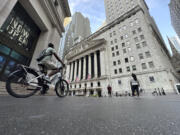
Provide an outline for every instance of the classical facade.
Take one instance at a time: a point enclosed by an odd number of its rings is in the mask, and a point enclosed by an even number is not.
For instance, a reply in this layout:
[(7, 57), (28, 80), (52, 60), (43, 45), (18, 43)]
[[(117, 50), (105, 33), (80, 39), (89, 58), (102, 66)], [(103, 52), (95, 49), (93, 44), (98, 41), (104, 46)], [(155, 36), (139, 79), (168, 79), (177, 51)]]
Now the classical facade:
[(171, 0), (169, 5), (171, 18), (171, 21), (174, 28), (180, 39), (180, 1), (178, 0)]
[(6, 80), (7, 75), (10, 73), (17, 64), (22, 64), (34, 67), (37, 65), (36, 59), (39, 55), (40, 51), (46, 48), (49, 42), (53, 43), (55, 45), (55, 49), (58, 50), (59, 46), (60, 39), (62, 32), (64, 32), (63, 22), (65, 17), (72, 16), (69, 9), (68, 0), (31, 0), (25, 1), (27, 0), (0, 0), (0, 59), (0, 80), (2, 81)]
[(90, 35), (91, 33), (90, 23), (88, 18), (84, 17), (80, 12), (75, 12), (73, 16), (72, 15), (72, 20), (66, 27), (65, 33), (64, 33), (60, 43), (60, 51), (59, 49), (60, 56), (64, 56), (71, 47), (78, 42), (79, 42)]
[(175, 37), (169, 37), (171, 38), (168, 37), (169, 42), (172, 50), (172, 55), (174, 55), (176, 53), (180, 53), (180, 38), (179, 40), (178, 36), (173, 36)]
[[(70, 87), (72, 91), (86, 91), (91, 94), (100, 91), (103, 95), (107, 95), (107, 86), (111, 85), (113, 93), (121, 93), (130, 92), (130, 84), (131, 74), (134, 73), (136, 74), (138, 78), (140, 83), (140, 87), (147, 92), (151, 92), (158, 88), (163, 89), (167, 92), (171, 93), (175, 92), (174, 86), (178, 81), (175, 71), (170, 61), (170, 55), (163, 40), (154, 20), (150, 15), (146, 4), (144, 0), (105, 0), (106, 13), (107, 19), (108, 24), (79, 43), (70, 49), (68, 53), (65, 57), (67, 61), (68, 66), (67, 79), (70, 83)], [(109, 12), (113, 12), (111, 14), (115, 18), (108, 18)], [(124, 5), (122, 11), (118, 6)]]

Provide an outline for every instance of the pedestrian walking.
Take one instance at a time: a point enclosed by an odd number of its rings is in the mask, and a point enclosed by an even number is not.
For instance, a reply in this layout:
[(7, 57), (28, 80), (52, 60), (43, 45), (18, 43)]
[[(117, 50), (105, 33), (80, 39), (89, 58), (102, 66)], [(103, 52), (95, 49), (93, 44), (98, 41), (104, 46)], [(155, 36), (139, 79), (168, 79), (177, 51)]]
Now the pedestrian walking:
[(163, 88), (161, 90), (162, 95), (164, 95), (165, 97), (166, 94)]
[(109, 97), (113, 96), (112, 95), (112, 88), (109, 84), (107, 88)]
[(160, 89), (158, 87), (158, 92), (160, 96), (162, 95)]
[(139, 87), (140, 85), (136, 75), (134, 74), (132, 74), (132, 79), (130, 80), (130, 84), (132, 92), (132, 96), (135, 96), (135, 90), (137, 95), (139, 98)]

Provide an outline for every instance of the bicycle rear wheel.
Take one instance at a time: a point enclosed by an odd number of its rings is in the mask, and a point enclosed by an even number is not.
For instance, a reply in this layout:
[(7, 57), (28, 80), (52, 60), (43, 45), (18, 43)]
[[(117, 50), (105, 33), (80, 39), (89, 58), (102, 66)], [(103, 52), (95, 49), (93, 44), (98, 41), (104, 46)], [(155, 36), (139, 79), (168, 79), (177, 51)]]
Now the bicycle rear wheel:
[[(8, 93), (12, 96), (18, 98), (25, 98), (29, 97), (33, 95), (39, 90), (41, 89), (39, 85), (38, 87), (38, 79), (35, 78), (38, 76), (38, 75), (32, 72), (24, 73), (26, 72), (18, 70), (14, 72), (8, 77), (6, 84), (6, 88)], [(29, 83), (28, 82), (29, 80), (33, 80)]]
[(69, 93), (69, 85), (67, 81), (65, 80), (61, 80), (57, 82), (55, 87), (56, 95), (60, 97), (64, 97), (68, 95), (67, 94)]

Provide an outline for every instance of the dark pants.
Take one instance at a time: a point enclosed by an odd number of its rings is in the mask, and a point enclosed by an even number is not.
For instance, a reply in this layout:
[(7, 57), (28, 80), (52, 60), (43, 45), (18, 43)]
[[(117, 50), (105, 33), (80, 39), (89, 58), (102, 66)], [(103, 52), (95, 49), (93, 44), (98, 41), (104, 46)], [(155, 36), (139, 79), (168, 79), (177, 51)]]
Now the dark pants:
[(132, 96), (135, 96), (135, 90), (137, 94), (138, 97), (139, 95), (139, 86), (137, 85), (132, 85)]

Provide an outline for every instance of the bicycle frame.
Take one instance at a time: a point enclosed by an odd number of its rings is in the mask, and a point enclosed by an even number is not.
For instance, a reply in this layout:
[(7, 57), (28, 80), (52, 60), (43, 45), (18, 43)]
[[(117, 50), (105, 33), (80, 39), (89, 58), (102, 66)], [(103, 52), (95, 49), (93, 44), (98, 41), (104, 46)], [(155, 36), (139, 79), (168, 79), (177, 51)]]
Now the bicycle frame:
[[(33, 81), (39, 79), (44, 79), (42, 77), (46, 75), (44, 73), (38, 74), (39, 73), (37, 72), (41, 72), (34, 69), (23, 65), (21, 65), (17, 66), (21, 69), (19, 70), (23, 70), (27, 76), (28, 78), (28, 71), (26, 70), (31, 70), (37, 74), (39, 75), (38, 76), (29, 80), (28, 81), (27, 83), (31, 86), (38, 87), (36, 84), (35, 86)], [(63, 69), (61, 69), (60, 74), (61, 72), (61, 76), (58, 76), (58, 80), (62, 80), (64, 74), (63, 73)], [(41, 86), (41, 88), (43, 84), (44, 86), (44, 82)]]

